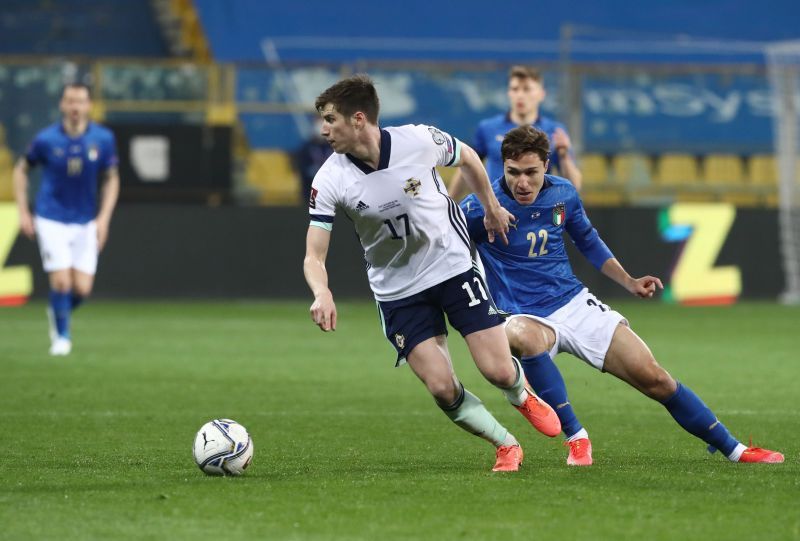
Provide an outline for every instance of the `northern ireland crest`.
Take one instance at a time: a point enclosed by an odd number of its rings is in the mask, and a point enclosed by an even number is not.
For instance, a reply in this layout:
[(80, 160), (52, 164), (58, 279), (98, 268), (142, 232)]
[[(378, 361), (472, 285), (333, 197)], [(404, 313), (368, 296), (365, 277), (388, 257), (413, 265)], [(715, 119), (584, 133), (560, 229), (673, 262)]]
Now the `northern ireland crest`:
[(416, 178), (411, 178), (406, 181), (404, 188), (404, 192), (411, 197), (414, 197), (418, 195), (421, 187), (421, 181)]

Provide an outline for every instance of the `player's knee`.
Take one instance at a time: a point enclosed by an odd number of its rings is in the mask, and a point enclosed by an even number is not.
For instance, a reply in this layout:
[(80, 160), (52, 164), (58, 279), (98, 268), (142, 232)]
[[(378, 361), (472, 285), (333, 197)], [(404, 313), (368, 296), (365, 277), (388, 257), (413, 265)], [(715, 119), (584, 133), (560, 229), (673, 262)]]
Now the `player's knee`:
[(488, 370), (484, 369), (483, 372), (484, 377), (492, 384), (501, 388), (508, 388), (515, 384), (517, 377), (517, 372), (513, 362), (505, 362), (492, 367)]
[(71, 282), (68, 277), (55, 277), (50, 280), (51, 289), (59, 293), (66, 293), (70, 291), (72, 287)]
[(85, 298), (89, 297), (92, 291), (92, 285), (85, 285), (75, 284), (72, 290), (73, 294)]
[(451, 404), (457, 399), (460, 392), (460, 385), (450, 377), (444, 378), (438, 378), (434, 377), (424, 381), (428, 390), (438, 404), (445, 407)]
[(506, 326), (506, 333), (511, 349), (515, 356), (533, 356), (550, 350), (554, 342), (555, 338), (553, 331), (545, 326), (523, 318), (514, 318)]
[(505, 330), (508, 341), (513, 354), (518, 357), (525, 355), (525, 351), (528, 347), (526, 335), (525, 325), (518, 319), (513, 319), (505, 325)]

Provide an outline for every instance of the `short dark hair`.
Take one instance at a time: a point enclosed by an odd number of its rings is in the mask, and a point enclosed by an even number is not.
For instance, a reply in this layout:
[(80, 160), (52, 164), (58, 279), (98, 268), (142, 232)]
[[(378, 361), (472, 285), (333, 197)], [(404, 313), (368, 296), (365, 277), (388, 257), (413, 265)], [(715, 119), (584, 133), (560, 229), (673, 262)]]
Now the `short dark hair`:
[(518, 159), (522, 156), (529, 153), (534, 153), (538, 155), (543, 162), (546, 162), (550, 153), (550, 143), (548, 137), (544, 132), (529, 125), (525, 125), (513, 129), (506, 134), (501, 145), (501, 153), (503, 161), (510, 159)]
[(339, 81), (320, 94), (315, 101), (315, 108), (319, 113), (329, 103), (333, 105), (337, 111), (347, 117), (351, 116), (357, 112), (363, 112), (369, 122), (377, 125), (380, 105), (378, 96), (373, 81), (365, 74), (358, 74)]
[(85, 89), (90, 99), (92, 98), (92, 93), (91, 88), (88, 84), (80, 82), (71, 82), (63, 85), (61, 93), (61, 98), (63, 98), (65, 94), (67, 89), (72, 89), (70, 88), (79, 89)]
[(529, 66), (519, 65), (514, 65), (509, 69), (508, 79), (510, 80), (514, 78), (530, 79), (541, 84), (543, 80), (541, 72), (537, 69)]

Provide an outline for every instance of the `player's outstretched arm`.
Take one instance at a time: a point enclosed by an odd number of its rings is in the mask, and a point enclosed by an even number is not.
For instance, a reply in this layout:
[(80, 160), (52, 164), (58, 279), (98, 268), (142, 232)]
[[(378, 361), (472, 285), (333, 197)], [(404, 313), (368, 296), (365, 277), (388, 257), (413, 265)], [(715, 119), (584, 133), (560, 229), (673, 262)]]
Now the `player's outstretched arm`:
[(24, 157), (18, 160), (13, 170), (12, 176), (15, 198), (18, 209), (21, 234), (32, 240), (35, 235), (33, 220), (29, 207), (28, 192), (28, 164)]
[(311, 225), (307, 231), (306, 252), (303, 265), (305, 279), (314, 296), (314, 301), (310, 308), (310, 313), (313, 321), (325, 332), (336, 329), (337, 314), (331, 291), (328, 287), (328, 277), (325, 263), (330, 242), (331, 233), (324, 229)]
[(97, 225), (98, 249), (102, 250), (108, 238), (111, 218), (118, 199), (120, 187), (120, 181), (117, 167), (111, 167), (105, 171), (102, 188), (100, 206), (96, 221)]
[(651, 298), (658, 289), (663, 289), (663, 285), (660, 279), (649, 275), (637, 278), (631, 277), (616, 258), (610, 258), (601, 266), (601, 272), (622, 286), (631, 293), (642, 298)]
[(477, 153), (470, 147), (462, 143), (460, 164), (459, 164), (463, 179), (482, 204), (485, 210), (484, 224), (486, 228), (489, 242), (494, 242), (495, 236), (499, 236), (508, 245), (507, 233), (509, 229), (509, 223), (515, 219), (513, 215), (501, 206), (492, 190), (486, 171)]
[(572, 144), (569, 136), (565, 130), (561, 128), (557, 128), (554, 133), (553, 138), (553, 145), (558, 155), (559, 174), (570, 181), (578, 191), (582, 186), (582, 173), (573, 158), (571, 152)]

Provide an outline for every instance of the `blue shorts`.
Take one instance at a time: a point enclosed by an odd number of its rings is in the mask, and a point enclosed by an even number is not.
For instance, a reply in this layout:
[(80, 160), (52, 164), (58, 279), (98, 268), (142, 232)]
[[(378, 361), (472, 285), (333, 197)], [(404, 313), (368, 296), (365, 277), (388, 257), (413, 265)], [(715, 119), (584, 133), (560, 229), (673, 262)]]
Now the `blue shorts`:
[(397, 351), (396, 367), (403, 363), (407, 355), (420, 343), (432, 337), (448, 334), (444, 316), (445, 312), (451, 325), (463, 336), (502, 324), (503, 320), (492, 300), (482, 276), (473, 268), (465, 272), (409, 297), (392, 301), (378, 301), (378, 309), (385, 335)]

